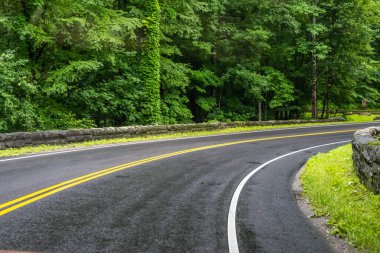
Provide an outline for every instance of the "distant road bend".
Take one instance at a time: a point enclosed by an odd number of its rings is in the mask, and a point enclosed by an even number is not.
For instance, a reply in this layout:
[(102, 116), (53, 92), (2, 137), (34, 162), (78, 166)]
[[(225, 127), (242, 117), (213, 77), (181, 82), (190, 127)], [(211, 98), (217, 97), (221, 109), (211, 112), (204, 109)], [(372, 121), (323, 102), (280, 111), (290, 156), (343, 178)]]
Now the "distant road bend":
[(296, 173), (309, 157), (319, 152), (325, 152), (349, 142), (355, 130), (380, 124), (378, 123), (361, 123), (348, 125), (334, 125), (253, 132), (109, 146), (100, 148), (5, 159), (0, 160), (0, 250), (6, 250), (80, 253), (85, 252), (221, 252), (334, 252), (322, 236), (313, 227), (298, 208), (291, 190), (291, 184)]

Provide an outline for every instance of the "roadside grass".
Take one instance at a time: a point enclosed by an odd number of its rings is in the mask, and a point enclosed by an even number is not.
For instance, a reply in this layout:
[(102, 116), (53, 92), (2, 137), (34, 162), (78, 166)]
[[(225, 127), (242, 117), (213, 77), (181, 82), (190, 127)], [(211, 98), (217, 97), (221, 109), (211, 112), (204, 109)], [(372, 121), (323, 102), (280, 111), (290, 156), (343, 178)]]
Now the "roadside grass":
[(347, 115), (346, 117), (347, 121), (352, 122), (369, 122), (374, 121), (375, 118), (379, 116), (377, 115), (362, 115), (354, 114), (352, 115)]
[[(342, 117), (346, 119), (348, 123), (349, 122), (372, 122), (377, 117), (379, 117), (379, 115), (361, 115), (359, 114), (345, 115), (341, 113), (339, 113), (335, 116), (338, 117)], [(307, 119), (311, 119), (311, 113), (304, 113), (304, 114), (303, 118)], [(366, 111), (366, 113), (370, 113), (372, 112)], [(319, 117), (321, 116), (320, 114)]]
[(116, 144), (132, 142), (136, 142), (156, 140), (177, 138), (186, 137), (191, 137), (213, 135), (231, 133), (237, 133), (251, 131), (269, 130), (272, 129), (287, 128), (302, 127), (319, 126), (335, 124), (346, 124), (343, 122), (331, 122), (327, 123), (316, 123), (294, 124), (285, 125), (263, 126), (238, 127), (234, 128), (229, 128), (210, 131), (200, 131), (155, 135), (135, 137), (120, 138), (110, 139), (96, 140), (84, 142), (74, 143), (59, 145), (44, 145), (29, 147), (16, 148), (12, 148), (4, 150), (0, 150), (0, 157), (7, 157), (23, 155), (28, 154), (46, 152), (75, 148), (92, 147), (90, 146), (105, 145)]
[(347, 145), (325, 154), (319, 154), (313, 157), (308, 161), (307, 166), (301, 178), (304, 190), (304, 194), (309, 200), (314, 209), (315, 216), (326, 216), (328, 220), (328, 224), (332, 227), (333, 233), (345, 238), (362, 252), (380, 252), (380, 195), (376, 195), (365, 188), (360, 182), (353, 169), (352, 152), (351, 145)]

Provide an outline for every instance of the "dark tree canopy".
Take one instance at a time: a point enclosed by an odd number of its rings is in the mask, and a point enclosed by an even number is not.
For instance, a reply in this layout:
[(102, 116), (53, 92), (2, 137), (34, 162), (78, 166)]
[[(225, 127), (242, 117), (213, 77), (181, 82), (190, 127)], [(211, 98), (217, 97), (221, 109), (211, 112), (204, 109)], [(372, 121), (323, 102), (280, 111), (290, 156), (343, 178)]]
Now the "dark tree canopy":
[(380, 0), (374, 0), (286, 0), (282, 1), (268, 0), (88, 0), (1, 0), (0, 8), (0, 132), (23, 131), (146, 124), (168, 124), (213, 121), (230, 121), (263, 120), (279, 118), (299, 118), (306, 112), (320, 112), (319, 117), (329, 117), (332, 111), (358, 108), (364, 98), (370, 107), (377, 108), (380, 100)]

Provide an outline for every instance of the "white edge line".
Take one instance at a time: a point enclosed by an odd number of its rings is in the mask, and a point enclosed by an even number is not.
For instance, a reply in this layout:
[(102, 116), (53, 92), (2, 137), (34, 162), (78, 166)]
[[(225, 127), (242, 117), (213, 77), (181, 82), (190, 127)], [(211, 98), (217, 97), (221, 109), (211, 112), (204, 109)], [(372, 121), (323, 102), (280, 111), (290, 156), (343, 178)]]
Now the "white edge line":
[(250, 178), (262, 169), (268, 165), (282, 158), (306, 151), (312, 149), (328, 146), (351, 142), (350, 140), (344, 141), (320, 145), (307, 148), (286, 154), (273, 159), (263, 164), (254, 170), (243, 179), (240, 183), (236, 189), (232, 198), (229, 210), (228, 217), (228, 237), (229, 253), (239, 253), (239, 249), (238, 245), (236, 227), (236, 216), (238, 201), (243, 188)]
[(67, 150), (52, 152), (24, 156), (8, 158), (4, 159), (0, 159), (0, 163), (5, 162), (11, 161), (28, 159), (32, 158), (48, 156), (77, 152), (92, 150), (107, 148), (125, 146), (149, 143), (167, 142), (168, 141), (181, 140), (192, 139), (213, 137), (222, 136), (230, 136), (234, 135), (256, 133), (269, 132), (280, 131), (301, 129), (312, 128), (332, 127), (339, 126), (347, 126), (354, 125), (369, 124), (373, 123), (376, 124), (376, 122), (364, 122), (362, 123), (355, 123), (337, 124), (333, 124), (313, 126), (300, 127), (288, 128), (270, 129), (266, 130), (239, 132), (235, 133), (217, 134), (213, 135), (199, 136), (188, 137), (174, 138), (157, 140), (147, 141), (128, 142), (126, 143), (112, 144), (83, 148), (75, 148)]

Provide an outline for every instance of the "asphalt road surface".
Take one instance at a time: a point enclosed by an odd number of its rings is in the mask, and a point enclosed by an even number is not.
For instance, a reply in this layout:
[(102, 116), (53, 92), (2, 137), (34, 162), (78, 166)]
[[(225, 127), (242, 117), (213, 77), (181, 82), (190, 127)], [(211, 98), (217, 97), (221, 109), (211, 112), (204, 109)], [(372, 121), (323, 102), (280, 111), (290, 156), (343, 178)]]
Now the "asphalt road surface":
[[(243, 252), (334, 252), (325, 239), (312, 225), (298, 208), (291, 186), (295, 174), (310, 156), (344, 145), (343, 141), (351, 141), (354, 130), (380, 124), (369, 124), (342, 125), (267, 131), (121, 145), (85, 150), (0, 160), (0, 250), (6, 250), (81, 253), (86, 252)], [(239, 193), (235, 213), (232, 207), (234, 197), (244, 178), (246, 182)], [(279, 158), (283, 155), (308, 148), (335, 142), (339, 143), (313, 148)], [(278, 158), (248, 178), (250, 173), (265, 163)]]

